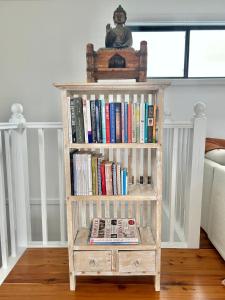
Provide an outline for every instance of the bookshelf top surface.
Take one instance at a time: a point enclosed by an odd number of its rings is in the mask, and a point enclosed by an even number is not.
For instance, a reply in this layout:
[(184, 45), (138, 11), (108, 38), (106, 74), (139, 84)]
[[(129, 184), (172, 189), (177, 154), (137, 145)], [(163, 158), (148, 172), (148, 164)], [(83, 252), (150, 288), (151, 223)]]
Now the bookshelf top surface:
[(165, 80), (149, 80), (151, 81), (143, 82), (122, 82), (118, 81), (95, 83), (63, 83), (65, 84), (56, 83), (52, 84), (57, 88), (64, 90), (68, 90), (89, 91), (122, 91), (126, 92), (135, 91), (158, 91), (159, 89), (163, 89), (170, 85), (170, 82)]

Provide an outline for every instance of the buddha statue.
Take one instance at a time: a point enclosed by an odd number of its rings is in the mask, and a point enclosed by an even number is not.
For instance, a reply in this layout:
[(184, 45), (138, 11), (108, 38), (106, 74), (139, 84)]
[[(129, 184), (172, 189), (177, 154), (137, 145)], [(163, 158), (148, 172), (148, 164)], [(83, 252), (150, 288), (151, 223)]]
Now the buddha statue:
[(121, 5), (119, 5), (117, 9), (114, 12), (113, 19), (116, 26), (117, 27), (111, 28), (111, 27), (110, 23), (106, 25), (106, 33), (105, 44), (106, 48), (122, 48), (131, 47), (132, 45), (132, 37), (131, 30), (127, 27), (125, 25), (127, 18), (125, 10), (123, 9)]

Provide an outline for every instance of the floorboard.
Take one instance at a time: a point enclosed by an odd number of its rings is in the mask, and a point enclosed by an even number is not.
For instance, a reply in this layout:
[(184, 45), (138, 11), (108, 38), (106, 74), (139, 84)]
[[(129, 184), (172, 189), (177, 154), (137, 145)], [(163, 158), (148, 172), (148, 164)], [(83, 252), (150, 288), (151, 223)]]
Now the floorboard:
[(190, 300), (194, 299), (210, 300), (225, 299), (225, 286), (221, 283), (225, 276), (225, 262), (207, 239), (207, 237), (202, 231), (201, 240), (201, 249), (194, 250), (188, 249), (162, 249), (162, 267), (161, 290), (160, 294), (154, 291), (153, 277), (79, 277), (77, 281), (77, 288), (76, 292), (69, 292), (68, 262), (67, 259), (67, 249), (62, 248), (52, 249), (28, 249), (8, 276), (3, 284), (0, 288), (0, 300), (40, 300), (99, 299), (117, 299), (115, 300), (126, 299), (132, 300), (141, 299), (147, 299)]

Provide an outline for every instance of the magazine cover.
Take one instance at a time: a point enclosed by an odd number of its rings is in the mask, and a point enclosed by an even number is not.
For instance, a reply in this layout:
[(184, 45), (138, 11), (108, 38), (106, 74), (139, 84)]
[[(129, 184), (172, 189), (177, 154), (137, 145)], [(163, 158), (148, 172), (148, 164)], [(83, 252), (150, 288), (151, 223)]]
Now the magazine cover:
[(113, 219), (93, 218), (90, 234), (90, 241), (89, 239), (90, 244), (128, 244), (126, 245), (135, 244), (139, 244), (139, 239), (138, 228), (137, 228), (135, 219), (129, 218), (131, 219), (120, 218), (122, 219)]

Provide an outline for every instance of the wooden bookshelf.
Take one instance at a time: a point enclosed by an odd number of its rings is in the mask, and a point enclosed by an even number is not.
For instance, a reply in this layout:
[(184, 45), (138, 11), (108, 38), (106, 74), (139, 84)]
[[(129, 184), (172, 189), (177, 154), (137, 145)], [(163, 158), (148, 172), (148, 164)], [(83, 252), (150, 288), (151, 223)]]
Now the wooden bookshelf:
[[(161, 81), (151, 81), (139, 83), (117, 83), (61, 84), (55, 84), (61, 91), (63, 118), (64, 140), (64, 152), (66, 187), (67, 211), (68, 249), (69, 259), (70, 289), (75, 290), (76, 276), (90, 276), (108, 275), (112, 276), (145, 275), (155, 275), (155, 290), (160, 291), (161, 233), (161, 211), (162, 189), (162, 143), (163, 131), (162, 127), (163, 115), (163, 100), (164, 90), (170, 83)], [(157, 125), (158, 129), (158, 143), (120, 143), (102, 144), (98, 143), (88, 144), (80, 144), (72, 143), (69, 137), (70, 125), (68, 118), (69, 105), (68, 98), (76, 95), (87, 98), (104, 96), (105, 101), (118, 101), (118, 94), (123, 102), (125, 98), (132, 103), (135, 94), (138, 102), (143, 96), (147, 99), (150, 93), (158, 107)], [(82, 150), (89, 149), (99, 152), (109, 160), (116, 160), (128, 167), (128, 195), (115, 195), (111, 196), (93, 195), (86, 196), (82, 195), (75, 196), (71, 194), (71, 186), (70, 153), (74, 149)], [(125, 218), (135, 218), (138, 225), (140, 240), (139, 245), (89, 245), (89, 234), (91, 222), (94, 217)], [(151, 184), (147, 183), (147, 178), (151, 178)], [(142, 185), (140, 177), (145, 178)]]

